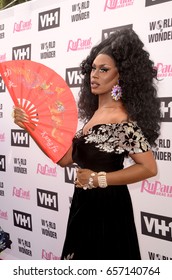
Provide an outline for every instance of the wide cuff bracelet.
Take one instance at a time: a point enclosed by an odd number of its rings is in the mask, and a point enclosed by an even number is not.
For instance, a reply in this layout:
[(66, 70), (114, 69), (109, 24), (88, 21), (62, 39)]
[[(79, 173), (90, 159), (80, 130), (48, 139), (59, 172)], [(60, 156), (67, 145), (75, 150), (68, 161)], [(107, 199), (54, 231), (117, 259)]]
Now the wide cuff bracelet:
[(106, 172), (98, 172), (98, 183), (99, 187), (104, 188), (106, 188), (108, 186), (107, 183)]

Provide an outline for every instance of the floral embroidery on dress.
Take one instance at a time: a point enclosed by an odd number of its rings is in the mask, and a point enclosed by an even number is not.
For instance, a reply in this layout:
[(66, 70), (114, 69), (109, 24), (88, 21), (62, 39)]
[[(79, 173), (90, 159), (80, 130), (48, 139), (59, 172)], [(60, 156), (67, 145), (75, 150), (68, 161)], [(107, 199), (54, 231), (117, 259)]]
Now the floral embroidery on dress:
[(68, 254), (67, 257), (64, 257), (64, 260), (69, 260), (73, 259), (74, 255), (74, 253), (70, 254)]
[(81, 128), (80, 130), (76, 132), (75, 137), (76, 138), (80, 138), (82, 135), (83, 133)]
[[(88, 134), (84, 136), (85, 142), (86, 143), (96, 143), (96, 147), (101, 151), (107, 152), (109, 153), (114, 152), (120, 154), (126, 152), (130, 154), (142, 152), (150, 150), (150, 145), (147, 140), (144, 136), (141, 130), (138, 126), (136, 122), (124, 122), (126, 123), (116, 124), (105, 124), (100, 125), (96, 130), (97, 125), (89, 130)], [(81, 130), (77, 133), (76, 137), (78, 138), (83, 135), (82, 134), (82, 130)]]

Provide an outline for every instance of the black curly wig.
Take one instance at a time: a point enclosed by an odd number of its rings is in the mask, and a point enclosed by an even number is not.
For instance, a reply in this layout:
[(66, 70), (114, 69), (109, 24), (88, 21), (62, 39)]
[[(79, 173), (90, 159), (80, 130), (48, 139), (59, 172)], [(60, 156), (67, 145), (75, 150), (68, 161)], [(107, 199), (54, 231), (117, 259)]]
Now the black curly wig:
[(160, 120), (161, 116), (160, 107), (160, 102), (157, 96), (157, 89), (154, 82), (157, 80), (157, 71), (152, 60), (150, 60), (148, 52), (144, 49), (144, 45), (136, 33), (131, 29), (120, 29), (111, 34), (107, 39), (99, 43), (97, 46), (93, 47), (86, 59), (82, 61), (80, 65), (81, 69), (81, 75), (83, 75), (83, 80), (79, 96), (78, 107), (79, 117), (81, 120), (88, 121), (93, 115), (98, 106), (98, 96), (91, 94), (90, 79), (90, 75), (92, 68), (92, 64), (97, 55), (101, 53), (107, 54), (113, 58), (117, 66), (120, 78), (119, 83), (122, 89), (123, 94), (121, 99), (128, 114), (129, 119), (137, 122), (144, 135), (152, 146), (156, 146), (156, 140), (160, 133)]

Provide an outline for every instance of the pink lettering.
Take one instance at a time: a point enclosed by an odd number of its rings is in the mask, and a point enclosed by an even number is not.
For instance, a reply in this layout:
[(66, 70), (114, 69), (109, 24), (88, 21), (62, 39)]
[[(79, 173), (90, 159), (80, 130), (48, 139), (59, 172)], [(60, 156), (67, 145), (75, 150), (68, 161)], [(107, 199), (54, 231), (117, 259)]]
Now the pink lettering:
[(58, 146), (55, 146), (52, 141), (49, 137), (45, 131), (41, 133), (42, 138), (46, 141), (47, 148), (48, 147), (51, 151), (52, 149), (54, 153), (58, 152)]
[(104, 8), (104, 11), (106, 11), (106, 9), (116, 9), (118, 1), (119, 0), (106, 0)]
[(2, 62), (6, 60), (6, 53), (5, 53), (1, 55), (0, 56), (0, 61)]
[(158, 71), (158, 74), (162, 74), (171, 73), (172, 71), (172, 65), (168, 64), (170, 65), (166, 65), (162, 63), (158, 63), (156, 67)]
[(156, 193), (156, 189), (155, 184), (151, 183), (153, 184), (149, 183), (149, 181), (148, 180), (144, 180), (143, 182), (142, 180), (141, 192), (145, 191), (144, 190), (148, 192), (148, 193), (155, 194)]
[(60, 260), (60, 257), (56, 256), (51, 252), (46, 252), (43, 248), (42, 251), (42, 259), (51, 260)]
[(0, 140), (1, 142), (5, 141), (5, 133), (1, 134), (0, 135)]
[(13, 187), (13, 194), (11, 195), (21, 198), (26, 199), (30, 199), (30, 191), (26, 191), (21, 188), (19, 188)]
[(0, 218), (7, 220), (8, 218), (7, 210), (6, 212), (5, 212), (1, 210), (0, 211)]
[(31, 18), (29, 21), (23, 22), (25, 21), (21, 21), (18, 23), (14, 23), (14, 25), (13, 34), (15, 32), (19, 32), (24, 31), (30, 29), (31, 29), (32, 23), (31, 22)]
[(38, 163), (37, 169), (37, 173), (39, 173), (43, 175), (46, 175), (57, 176), (57, 172), (56, 167), (53, 168), (48, 166), (48, 165), (41, 166), (43, 165), (39, 164)]
[(69, 40), (67, 51), (71, 50), (74, 51), (86, 49), (91, 48), (92, 43), (91, 42), (91, 38), (83, 40), (80, 38), (78, 39), (76, 40), (78, 41)]
[(121, 8), (131, 5), (133, 5), (133, 1), (135, 0), (106, 0), (104, 8), (104, 11), (106, 11), (106, 9), (114, 9)]
[(151, 194), (156, 195), (154, 194), (159, 195), (166, 196), (166, 195), (170, 196), (172, 193), (172, 186), (167, 185), (163, 184), (159, 181), (155, 181), (154, 183), (150, 183), (148, 180), (144, 180), (143, 182), (142, 180), (141, 191), (142, 192), (144, 192), (145, 191)]

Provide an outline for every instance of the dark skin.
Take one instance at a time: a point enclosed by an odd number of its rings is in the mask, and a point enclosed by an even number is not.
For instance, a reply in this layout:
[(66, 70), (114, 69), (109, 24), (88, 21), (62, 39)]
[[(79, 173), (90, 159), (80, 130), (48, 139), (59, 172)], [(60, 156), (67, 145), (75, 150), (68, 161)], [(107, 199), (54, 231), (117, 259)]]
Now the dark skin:
[[(95, 59), (92, 66), (92, 70), (90, 76), (92, 94), (98, 95), (98, 108), (95, 112), (91, 119), (87, 122), (83, 129), (83, 133), (86, 134), (90, 128), (97, 124), (114, 123), (121, 123), (128, 120), (128, 115), (123, 105), (121, 100), (114, 101), (111, 96), (111, 91), (112, 87), (116, 84), (119, 78), (119, 74), (114, 61), (111, 57), (105, 54), (99, 54)], [(135, 183), (151, 177), (156, 176), (157, 172), (157, 166), (152, 151), (149, 151), (130, 155), (130, 156), (134, 162), (134, 164), (121, 170), (112, 172), (108, 172), (106, 175), (107, 183), (109, 185), (122, 185)], [(88, 183), (90, 177), (94, 170), (87, 169), (83, 169), (79, 168), (76, 173), (77, 178), (75, 182), (77, 187), (82, 188)], [(28, 123), (29, 122), (27, 114), (21, 109), (16, 107), (14, 110), (14, 122), (21, 127), (25, 129), (24, 122)], [(68, 151), (58, 163), (62, 167), (64, 167), (72, 163), (73, 163), (72, 156), (72, 146)], [(93, 183), (95, 187), (98, 187), (98, 177), (97, 172), (93, 179)]]

